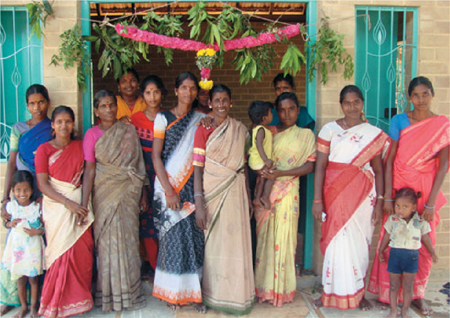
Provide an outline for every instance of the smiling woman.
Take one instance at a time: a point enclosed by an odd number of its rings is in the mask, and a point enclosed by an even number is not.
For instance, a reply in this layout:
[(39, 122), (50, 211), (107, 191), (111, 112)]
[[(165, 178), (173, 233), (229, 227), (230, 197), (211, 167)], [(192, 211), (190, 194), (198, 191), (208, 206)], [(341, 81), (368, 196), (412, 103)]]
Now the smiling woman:
[(39, 147), (36, 154), (36, 168), (37, 180), (39, 188), (44, 195), (43, 214), (47, 244), (45, 251), (45, 263), (47, 270), (42, 291), (39, 314), (48, 318), (69, 316), (83, 313), (90, 310), (93, 306), (91, 291), (93, 257), (93, 241), (90, 227), (94, 218), (92, 211), (81, 205), (81, 176), (83, 172), (84, 160), (81, 141), (72, 139), (75, 116), (71, 108), (64, 106), (58, 106), (52, 114), (52, 127), (55, 132), (55, 138)]
[(228, 116), (232, 105), (231, 92), (226, 85), (215, 85), (210, 92), (210, 100), (209, 104), (213, 110), (212, 128), (208, 129), (200, 125), (196, 133), (194, 143), (194, 178), (196, 217), (197, 224), (205, 233), (205, 258), (203, 271), (202, 288), (203, 301), (209, 307), (232, 314), (246, 314), (251, 311), (255, 297), (251, 250), (249, 196), (249, 192), (245, 162), (245, 155), (250, 138), (247, 128), (240, 122)]
[(116, 118), (124, 122), (129, 123), (132, 115), (133, 114), (140, 111), (144, 111), (147, 107), (142, 97), (138, 95), (139, 83), (139, 76), (136, 70), (132, 69), (128, 69), (128, 71), (121, 76), (117, 81), (118, 87), (118, 91), (120, 95), (116, 96), (118, 108)]

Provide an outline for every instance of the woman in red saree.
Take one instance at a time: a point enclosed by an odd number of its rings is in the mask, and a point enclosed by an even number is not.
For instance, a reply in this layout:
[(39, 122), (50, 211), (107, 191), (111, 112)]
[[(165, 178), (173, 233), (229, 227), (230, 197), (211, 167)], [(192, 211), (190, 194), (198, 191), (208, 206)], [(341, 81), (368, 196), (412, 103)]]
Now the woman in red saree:
[[(422, 194), (417, 203), (417, 208), (420, 215), (431, 224), (430, 238), (434, 247), (436, 236), (436, 229), (440, 219), (438, 212), (441, 207), (446, 203), (446, 199), (440, 189), (448, 169), (450, 137), (450, 121), (444, 116), (438, 116), (430, 110), (431, 102), (434, 96), (434, 90), (431, 82), (426, 77), (417, 77), (411, 81), (408, 91), (414, 110), (394, 116), (392, 120), (389, 133), (392, 140), (392, 149), (386, 164), (385, 177), (385, 201), (384, 208), (386, 213), (383, 224), (393, 212), (393, 192), (404, 187), (409, 187)], [(413, 302), (421, 311), (425, 315), (431, 315), (433, 311), (424, 300), (424, 295), (432, 264), (432, 258), (426, 248), (421, 246), (419, 260), (419, 270), (415, 278), (413, 290)], [(377, 294), (380, 303), (389, 303), (389, 274), (387, 270), (387, 263), (379, 263), (377, 252), (371, 273), (368, 291)], [(382, 241), (385, 231), (382, 226), (379, 242)], [(399, 300), (401, 303), (402, 290), (399, 290)]]
[(40, 191), (44, 194), (43, 205), (43, 215), (47, 244), (45, 251), (45, 266), (47, 270), (41, 295), (39, 314), (48, 318), (72, 316), (89, 311), (93, 306), (91, 290), (93, 255), (93, 240), (90, 227), (94, 218), (92, 212), (80, 205), (81, 201), (81, 178), (84, 166), (84, 160), (82, 142), (72, 138), (74, 126), (74, 114), (70, 107), (58, 106), (52, 114), (52, 127), (55, 132), (55, 138), (39, 147), (36, 154), (35, 161), (37, 180)]
[(322, 237), (320, 243), (324, 259), (322, 275), (323, 292), (321, 298), (315, 301), (315, 306), (333, 307), (343, 310), (359, 307), (362, 311), (371, 309), (370, 303), (364, 299), (366, 274), (369, 266), (369, 256), (370, 244), (375, 224), (381, 220), (382, 210), (383, 177), (382, 156), (388, 147), (388, 137), (382, 130), (363, 121), (361, 113), (363, 109), (363, 95), (359, 88), (352, 84), (343, 88), (340, 94), (340, 104), (345, 117), (324, 125), (319, 134), (317, 145), (317, 158), (314, 183), (314, 202), (312, 210), (315, 219), (322, 222)]

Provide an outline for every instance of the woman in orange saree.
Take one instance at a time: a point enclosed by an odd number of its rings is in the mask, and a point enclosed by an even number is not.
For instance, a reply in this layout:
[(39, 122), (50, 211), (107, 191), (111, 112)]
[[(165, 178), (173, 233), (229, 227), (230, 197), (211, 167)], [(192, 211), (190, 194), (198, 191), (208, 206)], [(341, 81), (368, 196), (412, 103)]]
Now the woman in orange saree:
[[(444, 116), (438, 116), (431, 112), (430, 107), (434, 92), (432, 84), (426, 77), (417, 77), (410, 82), (408, 93), (415, 110), (394, 116), (392, 120), (389, 133), (392, 139), (392, 149), (386, 164), (385, 177), (385, 204), (384, 208), (386, 213), (383, 224), (393, 212), (393, 192), (404, 187), (409, 187), (422, 193), (422, 197), (418, 199), (417, 208), (420, 215), (430, 223), (431, 228), (430, 237), (434, 247), (436, 236), (436, 229), (440, 219), (438, 212), (441, 207), (446, 203), (446, 199), (440, 189), (448, 169), (450, 137), (450, 121)], [(424, 295), (430, 272), (432, 261), (431, 256), (424, 246), (420, 249), (419, 264), (419, 270), (415, 278), (413, 290), (413, 302), (421, 311), (425, 315), (431, 315), (433, 311), (424, 300)], [(371, 273), (368, 291), (378, 295), (378, 301), (382, 303), (389, 303), (389, 274), (387, 270), (387, 263), (379, 263), (377, 252)], [(382, 226), (379, 242), (383, 239), (385, 231)], [(398, 299), (401, 303), (402, 292), (400, 288)]]

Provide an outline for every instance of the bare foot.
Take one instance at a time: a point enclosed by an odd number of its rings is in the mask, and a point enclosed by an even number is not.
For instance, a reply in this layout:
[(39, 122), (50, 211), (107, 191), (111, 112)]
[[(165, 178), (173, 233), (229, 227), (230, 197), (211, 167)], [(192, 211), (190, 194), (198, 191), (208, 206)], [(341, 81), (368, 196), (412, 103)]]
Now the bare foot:
[(372, 305), (370, 303), (367, 299), (363, 298), (360, 302), (359, 307), (362, 311), (368, 311), (372, 309)]
[(166, 305), (168, 310), (172, 311), (176, 311), (180, 306), (176, 304), (172, 304), (167, 302)]
[(271, 209), (271, 205), (269, 199), (266, 197), (262, 196), (260, 199), (262, 205), (265, 209), (269, 210)]
[(424, 315), (428, 316), (433, 314), (434, 312), (434, 311), (427, 303), (423, 298), (418, 298), (420, 299), (414, 299), (412, 302), (421, 312)]
[(402, 318), (411, 318), (413, 317), (409, 315), (407, 311), (404, 313), (402, 311)]
[(316, 309), (323, 307), (323, 303), (321, 297), (318, 297), (320, 298), (314, 300), (312, 304), (312, 306)]
[(14, 308), (13, 306), (3, 305), (1, 305), (0, 310), (0, 316), (3, 316), (4, 315)]
[(378, 300), (376, 300), (376, 304), (379, 309), (384, 310), (388, 309), (391, 306), (388, 303), (382, 302)]
[(207, 308), (205, 304), (201, 303), (195, 305), (194, 310), (198, 313), (202, 314), (206, 314), (207, 310)]
[(26, 316), (24, 315), (26, 315), (28, 311), (28, 307), (26, 306), (21, 306), (19, 312), (13, 316), (15, 317), (13, 318), (22, 318)]
[(31, 306), (30, 314), (31, 318), (39, 318), (38, 310), (37, 305), (33, 305), (35, 306)]
[(399, 315), (398, 314), (397, 310), (394, 311), (391, 309), (388, 315), (384, 317), (387, 318), (395, 318)]

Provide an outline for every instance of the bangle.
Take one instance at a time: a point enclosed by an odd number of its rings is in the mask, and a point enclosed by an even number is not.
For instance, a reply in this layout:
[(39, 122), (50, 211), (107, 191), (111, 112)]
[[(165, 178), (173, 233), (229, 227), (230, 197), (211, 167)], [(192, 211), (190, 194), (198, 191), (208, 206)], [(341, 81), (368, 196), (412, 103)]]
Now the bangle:
[(424, 207), (428, 209), (433, 209), (436, 207), (434, 206), (429, 206), (426, 204), (424, 204)]
[(3, 222), (4, 227), (8, 229), (8, 228), (7, 224), (11, 222), (9, 221), (5, 221), (7, 222)]
[(386, 199), (385, 197), (384, 201), (387, 202), (393, 202), (396, 200), (392, 199)]
[(316, 200), (317, 199), (313, 200), (313, 203), (323, 203), (323, 201), (318, 199)]
[(167, 198), (170, 198), (174, 196), (176, 193), (176, 192), (174, 189), (171, 195), (169, 195), (165, 194), (166, 199)]
[(378, 199), (384, 200), (385, 199), (384, 196), (380, 195), (378, 195), (377, 198)]
[(203, 197), (203, 193), (195, 193), (194, 195), (194, 199), (196, 197)]
[(7, 201), (10, 201), (10, 197), (5, 197), (7, 198), (3, 198), (1, 201), (1, 205), (2, 204)]

